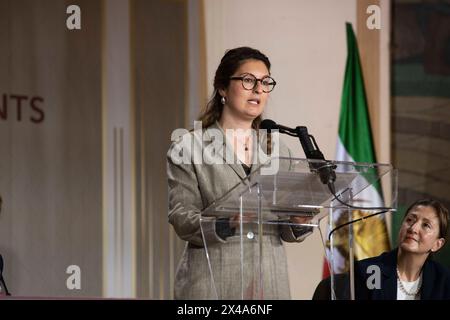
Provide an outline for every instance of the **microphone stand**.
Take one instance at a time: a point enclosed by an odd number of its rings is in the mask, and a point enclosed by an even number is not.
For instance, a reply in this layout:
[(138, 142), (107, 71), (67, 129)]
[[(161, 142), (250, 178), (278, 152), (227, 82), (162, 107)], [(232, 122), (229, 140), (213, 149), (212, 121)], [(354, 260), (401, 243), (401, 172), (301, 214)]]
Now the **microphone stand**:
[(316, 163), (318, 162), (309, 163), (310, 169), (313, 171), (318, 172), (320, 179), (322, 183), (328, 185), (329, 189), (335, 191), (334, 182), (336, 179), (336, 175), (334, 170), (338, 167), (325, 159), (323, 154), (320, 150), (313, 136), (309, 134), (305, 126), (297, 126), (295, 129), (286, 127), (281, 125), (277, 125), (279, 132), (295, 137), (299, 138), (300, 142), (305, 153), (306, 158), (312, 160), (321, 160), (325, 163)]
[(5, 282), (3, 276), (3, 258), (1, 254), (0, 255), (0, 284), (5, 290), (6, 296), (11, 296), (10, 292), (8, 290)]
[(6, 295), (7, 296), (11, 296), (10, 292), (8, 290), (5, 282), (3, 276), (1, 276), (0, 279), (0, 284), (4, 287)]

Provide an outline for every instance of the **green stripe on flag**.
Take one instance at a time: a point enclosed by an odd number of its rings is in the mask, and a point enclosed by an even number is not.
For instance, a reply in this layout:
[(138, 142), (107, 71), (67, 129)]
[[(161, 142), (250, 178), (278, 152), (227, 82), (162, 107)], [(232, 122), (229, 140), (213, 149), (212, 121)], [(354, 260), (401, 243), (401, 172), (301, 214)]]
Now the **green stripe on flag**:
[[(347, 39), (347, 47), (348, 53), (346, 65), (343, 91), (341, 103), (341, 109), (339, 125), (339, 136), (345, 149), (355, 162), (359, 162), (376, 163), (376, 158), (374, 150), (370, 121), (364, 84), (357, 43), (351, 23), (346, 23)], [(381, 196), (381, 188), (378, 182), (374, 184)]]

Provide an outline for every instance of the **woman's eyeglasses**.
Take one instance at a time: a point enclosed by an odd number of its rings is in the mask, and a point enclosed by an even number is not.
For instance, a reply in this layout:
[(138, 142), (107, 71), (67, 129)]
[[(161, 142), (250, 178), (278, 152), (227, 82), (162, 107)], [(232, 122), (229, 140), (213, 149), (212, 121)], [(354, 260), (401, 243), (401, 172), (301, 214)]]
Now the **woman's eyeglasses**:
[(260, 79), (258, 79), (252, 74), (245, 74), (242, 76), (236, 77), (230, 77), (230, 80), (241, 80), (243, 88), (247, 90), (253, 90), (256, 88), (258, 80), (261, 84), (263, 92), (267, 93), (271, 92), (274, 88), (276, 84), (276, 82), (272, 77), (268, 76), (266, 76)]

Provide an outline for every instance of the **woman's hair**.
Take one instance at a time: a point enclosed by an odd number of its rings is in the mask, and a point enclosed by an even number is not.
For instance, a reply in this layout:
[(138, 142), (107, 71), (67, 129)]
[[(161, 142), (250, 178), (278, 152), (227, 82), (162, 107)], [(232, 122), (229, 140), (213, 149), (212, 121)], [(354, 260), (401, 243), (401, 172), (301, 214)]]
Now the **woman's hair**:
[(448, 234), (449, 218), (449, 213), (447, 208), (437, 200), (429, 199), (422, 199), (412, 203), (406, 211), (405, 216), (413, 209), (418, 206), (432, 207), (437, 215), (439, 222), (439, 238), (444, 238), (447, 243)]
[[(223, 109), (223, 105), (221, 102), (221, 97), (219, 93), (219, 89), (226, 89), (230, 82), (230, 78), (243, 63), (248, 60), (257, 60), (262, 61), (270, 72), (271, 64), (267, 56), (262, 53), (258, 50), (248, 47), (239, 47), (234, 49), (228, 50), (222, 58), (220, 63), (216, 71), (214, 81), (214, 91), (210, 100), (202, 111), (198, 119), (202, 124), (203, 128), (206, 128), (210, 126), (220, 119)], [(256, 117), (251, 126), (257, 130), (261, 121), (261, 116)]]

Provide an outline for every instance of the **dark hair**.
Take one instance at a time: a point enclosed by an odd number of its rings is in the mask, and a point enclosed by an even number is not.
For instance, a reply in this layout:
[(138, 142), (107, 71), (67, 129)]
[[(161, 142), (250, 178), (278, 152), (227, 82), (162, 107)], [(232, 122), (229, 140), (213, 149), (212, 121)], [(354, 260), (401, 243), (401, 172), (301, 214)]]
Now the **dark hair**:
[(449, 218), (449, 213), (447, 208), (437, 200), (429, 199), (422, 199), (412, 203), (406, 211), (405, 216), (413, 209), (418, 206), (432, 207), (437, 215), (439, 222), (439, 238), (444, 238), (447, 243), (448, 234)]
[[(216, 71), (214, 81), (214, 91), (211, 98), (197, 120), (202, 121), (202, 125), (205, 129), (210, 126), (220, 119), (223, 110), (223, 106), (221, 102), (221, 97), (219, 93), (219, 89), (226, 89), (230, 82), (230, 78), (243, 63), (248, 60), (257, 60), (262, 61), (270, 72), (271, 64), (267, 56), (262, 53), (258, 50), (248, 47), (239, 47), (234, 49), (228, 50), (222, 58), (220, 63)], [(259, 116), (252, 122), (252, 127), (257, 130), (261, 121), (261, 116)]]

